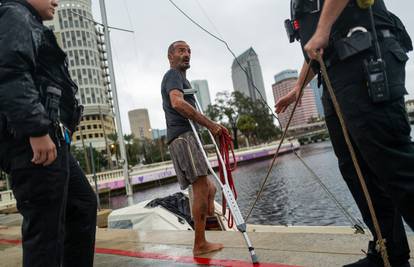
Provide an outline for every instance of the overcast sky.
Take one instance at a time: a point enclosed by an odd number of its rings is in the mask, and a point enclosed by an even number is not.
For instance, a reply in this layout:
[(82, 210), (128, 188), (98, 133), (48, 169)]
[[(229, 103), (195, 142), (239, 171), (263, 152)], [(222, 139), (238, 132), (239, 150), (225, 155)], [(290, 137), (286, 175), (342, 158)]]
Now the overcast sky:
[[(205, 33), (191, 23), (170, 4), (168, 0), (106, 0), (108, 19), (110, 26), (134, 30), (134, 34), (111, 30), (111, 38), (121, 115), (124, 132), (131, 133), (127, 113), (130, 109), (143, 108), (148, 109), (152, 128), (166, 128), (160, 91), (160, 85), (163, 75), (169, 68), (166, 52), (168, 45), (175, 40), (186, 40), (192, 49), (191, 67), (187, 75), (188, 80), (201, 79), (208, 80), (212, 102), (215, 98), (216, 93), (224, 90), (232, 91), (231, 68), (233, 58), (222, 44)], [(289, 15), (289, 0), (174, 0), (178, 5), (200, 23), (214, 33), (220, 33), (237, 55), (253, 46), (258, 55), (263, 74), (268, 103), (273, 107), (274, 103), (271, 86), (274, 82), (273, 76), (282, 70), (300, 68), (303, 58), (298, 43), (290, 44), (287, 39), (283, 22)], [(410, 35), (414, 37), (414, 17), (412, 13), (414, 6), (414, 0), (392, 0), (385, 1), (389, 9), (398, 15), (404, 23)], [(411, 94), (407, 98), (414, 98), (414, 60), (410, 59), (407, 65), (407, 88)], [(99, 0), (92, 0), (95, 19), (100, 20)]]

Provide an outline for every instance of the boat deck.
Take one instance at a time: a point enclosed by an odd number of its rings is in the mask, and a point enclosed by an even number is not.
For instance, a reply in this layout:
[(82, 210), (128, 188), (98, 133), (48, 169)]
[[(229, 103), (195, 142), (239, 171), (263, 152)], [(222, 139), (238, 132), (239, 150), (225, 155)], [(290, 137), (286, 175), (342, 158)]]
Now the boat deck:
[[(141, 231), (98, 229), (96, 247), (95, 266), (109, 267), (114, 266), (120, 267), (127, 266), (194, 266), (198, 265), (205, 266), (236, 266), (240, 267), (251, 266), (273, 267), (292, 266), (341, 266), (364, 256), (360, 249), (365, 249), (369, 237), (365, 235), (354, 235), (349, 228), (339, 227), (272, 227), (250, 226), (251, 231), (254, 227), (255, 232), (249, 233), (261, 263), (254, 265), (250, 263), (250, 258), (241, 234), (237, 232), (225, 232), (211, 231), (206, 234), (209, 241), (223, 243), (225, 247), (222, 251), (197, 257), (192, 256), (193, 231)], [(20, 226), (0, 226), (0, 266), (21, 266), (21, 245)], [(411, 247), (414, 247), (414, 236), (409, 237)]]

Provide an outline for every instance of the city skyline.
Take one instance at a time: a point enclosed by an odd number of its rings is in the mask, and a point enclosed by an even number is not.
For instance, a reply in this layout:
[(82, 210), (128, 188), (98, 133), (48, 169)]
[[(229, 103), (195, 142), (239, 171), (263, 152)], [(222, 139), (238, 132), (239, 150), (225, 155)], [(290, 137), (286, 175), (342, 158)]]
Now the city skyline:
[[(217, 93), (223, 91), (232, 91), (231, 66), (234, 59), (225, 46), (196, 27), (184, 17), (167, 1), (156, 1), (140, 2), (131, 0), (117, 1), (107, 0), (108, 18), (111, 26), (133, 30), (134, 34), (113, 30), (111, 32), (114, 59), (123, 128), (126, 134), (129, 130), (127, 111), (137, 106), (149, 109), (151, 123), (154, 128), (165, 128), (165, 123), (160, 92), (160, 85), (163, 75), (169, 68), (167, 56), (167, 46), (175, 40), (186, 40), (192, 49), (191, 67), (187, 72), (188, 80), (208, 79), (212, 101), (215, 99)], [(210, 31), (223, 37), (238, 56), (248, 47), (252, 46), (260, 57), (266, 95), (272, 95), (273, 74), (285, 69), (299, 69), (303, 62), (303, 55), (298, 43), (289, 44), (283, 22), (290, 14), (289, 1), (276, 1), (262, 0), (235, 5), (231, 2), (214, 0), (206, 1), (192, 1), (176, 0), (176, 3)], [(411, 36), (414, 36), (414, 19), (408, 6), (414, 7), (414, 2), (407, 0), (391, 0), (387, 2), (387, 7), (401, 18)], [(414, 61), (410, 59), (407, 63), (407, 89), (412, 94), (407, 97), (414, 98)], [(100, 21), (98, 0), (92, 0), (95, 20)], [(273, 97), (268, 97), (269, 106), (273, 107)], [(148, 30), (149, 22), (152, 30)]]

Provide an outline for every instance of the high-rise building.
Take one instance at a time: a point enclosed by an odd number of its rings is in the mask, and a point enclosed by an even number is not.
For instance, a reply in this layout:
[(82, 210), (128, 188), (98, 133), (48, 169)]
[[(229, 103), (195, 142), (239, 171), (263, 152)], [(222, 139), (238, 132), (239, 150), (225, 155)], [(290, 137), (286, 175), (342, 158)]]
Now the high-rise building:
[[(258, 56), (252, 47), (243, 53), (234, 60), (232, 66), (232, 78), (234, 90), (237, 91), (242, 92), (245, 96), (249, 97), (253, 100), (259, 100), (260, 98), (259, 91), (262, 96), (266, 102), (266, 95), (265, 91), (263, 78)], [(251, 80), (251, 82), (247, 77), (246, 74), (243, 70), (244, 69), (247, 73)], [(259, 92), (253, 87), (252, 80)], [(243, 68), (240, 67), (240, 64)]]
[(197, 90), (196, 96), (204, 112), (205, 111), (206, 111), (208, 107), (211, 103), (211, 99), (209, 89), (207, 80), (192, 80), (191, 83), (192, 88)]
[(49, 26), (54, 32), (59, 44), (68, 56), (69, 73), (79, 88), (76, 96), (80, 104), (84, 106), (84, 115), (77, 131), (73, 136), (73, 144), (77, 146), (87, 146), (90, 142), (96, 148), (101, 150), (108, 149), (108, 142), (107, 135), (115, 132), (114, 117), (110, 85), (108, 66), (106, 60), (106, 53), (104, 48), (102, 31), (97, 28), (92, 21), (91, 0), (60, 0), (57, 15), (54, 20), (46, 22), (45, 25)]
[[(313, 91), (311, 87), (307, 86), (304, 90), (300, 105), (298, 105), (294, 115), (291, 122), (290, 127), (299, 127), (308, 124), (312, 118), (317, 118), (318, 114)], [(295, 70), (285, 70), (274, 76), (275, 82), (272, 87), (275, 103), (282, 97), (289, 93), (294, 87), (298, 78), (298, 72)], [(284, 128), (286, 127), (288, 121), (294, 105), (292, 103), (287, 109), (284, 113), (279, 114), (279, 118), (281, 123), (281, 127)]]
[(153, 139), (152, 131), (149, 118), (148, 110), (146, 109), (136, 109), (128, 112), (128, 115), (130, 124), (131, 132), (134, 136), (135, 138), (142, 139), (146, 138), (149, 139)]
[(325, 117), (324, 112), (322, 101), (323, 88), (321, 84), (321, 86), (318, 86), (318, 82), (317, 78), (314, 78), (310, 83), (310, 85), (314, 93), (317, 110), (320, 119)]

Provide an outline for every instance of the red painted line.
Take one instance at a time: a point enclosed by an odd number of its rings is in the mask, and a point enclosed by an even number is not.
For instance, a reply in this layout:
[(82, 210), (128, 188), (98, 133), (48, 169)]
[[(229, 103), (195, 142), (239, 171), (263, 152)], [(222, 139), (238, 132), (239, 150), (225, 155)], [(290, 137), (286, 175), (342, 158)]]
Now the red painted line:
[(21, 240), (12, 240), (4, 239), (0, 239), (0, 244), (7, 245), (20, 245), (22, 243)]
[[(216, 259), (203, 258), (199, 257), (181, 256), (174, 256), (165, 254), (146, 252), (133, 251), (113, 249), (103, 248), (95, 248), (96, 253), (101, 254), (115, 255), (122, 256), (145, 259), (160, 260), (171, 261), (179, 263), (197, 264), (206, 265), (211, 265), (225, 267), (230, 267), (234, 266), (241, 267), (300, 267), (298, 266), (288, 265), (272, 263), (262, 263), (252, 264), (254, 263), (238, 260)], [(16, 240), (0, 239), (0, 244), (13, 245), (20, 245), (22, 240)]]
[(147, 259), (160, 260), (173, 261), (179, 263), (199, 264), (206, 265), (210, 265), (226, 267), (230, 267), (234, 266), (241, 267), (299, 267), (297, 266), (280, 264), (270, 263), (263, 263), (253, 264), (249, 262), (238, 260), (229, 260), (213, 259), (197, 257), (181, 256), (173, 256), (164, 254), (145, 252), (131, 251), (111, 249), (101, 248), (96, 248), (96, 253), (102, 254), (106, 254), (124, 256), (130, 257)]

